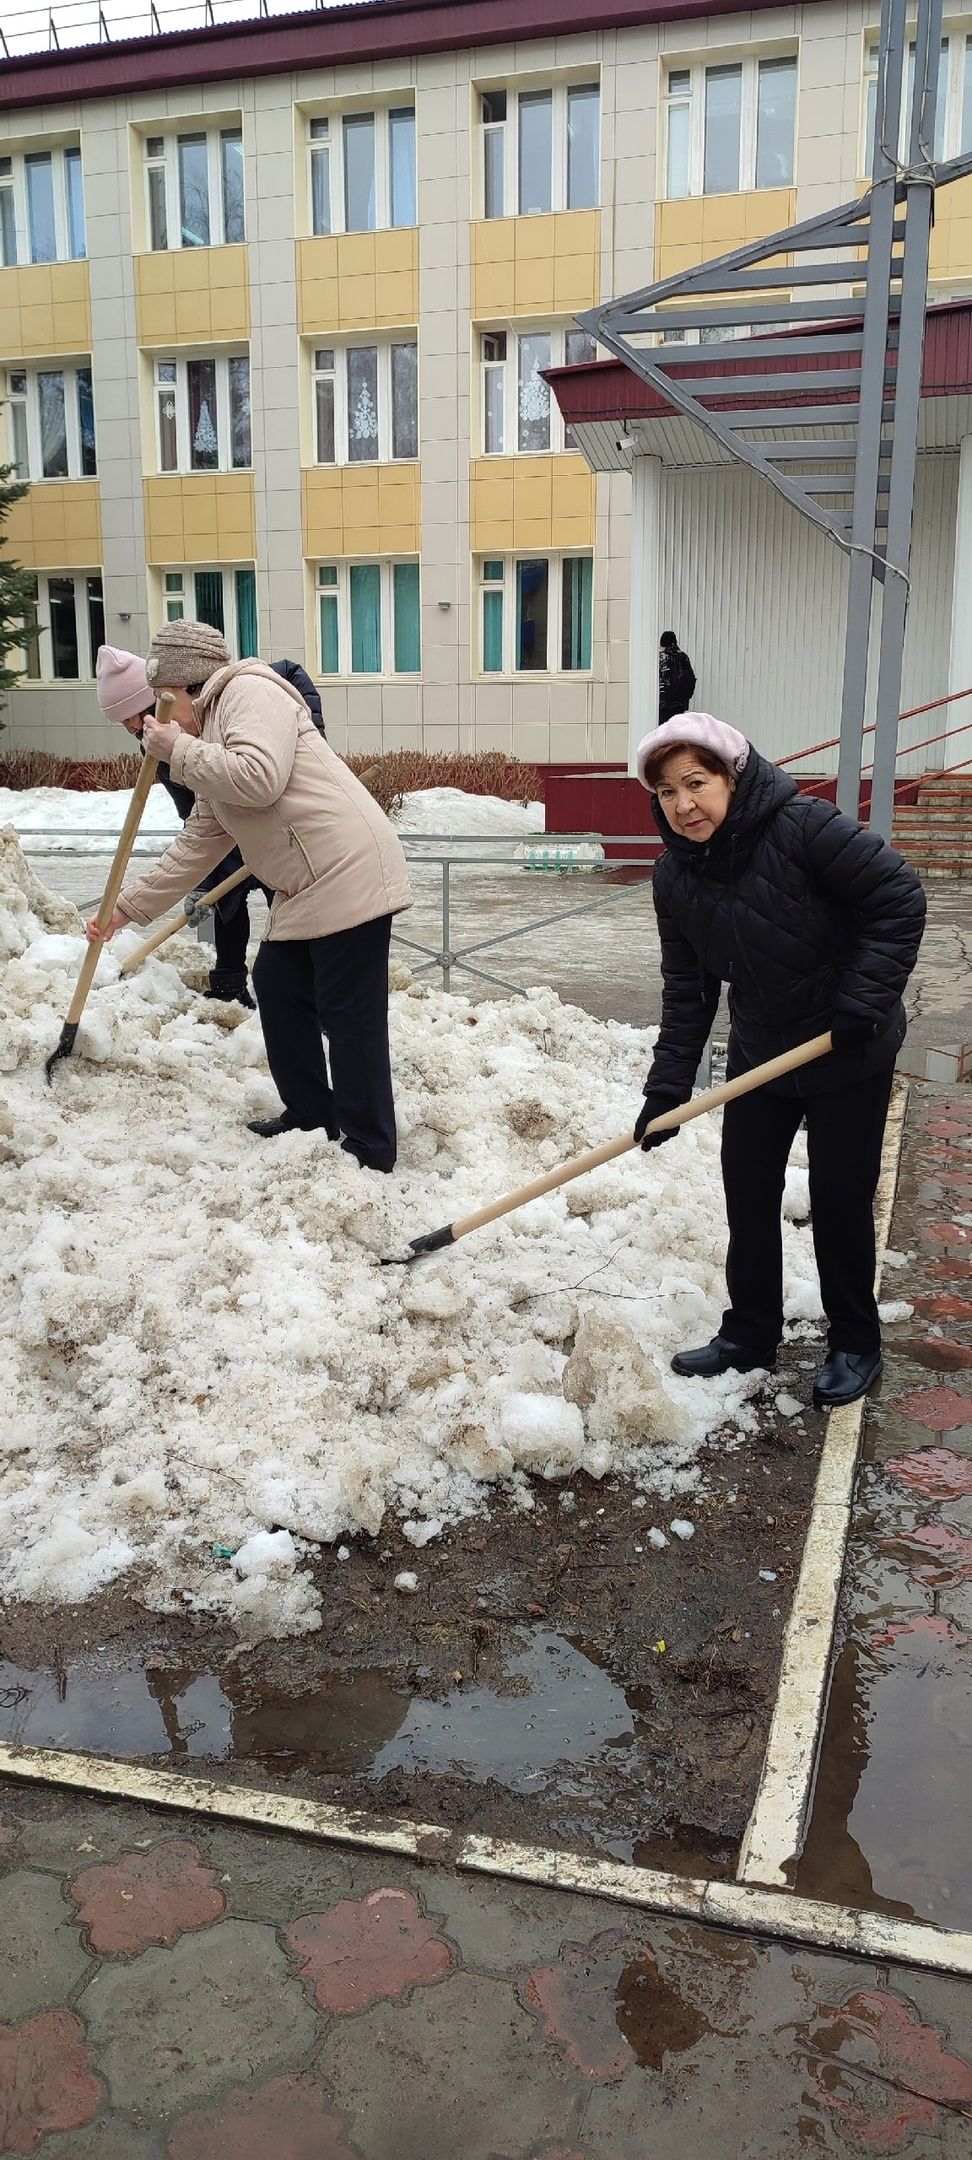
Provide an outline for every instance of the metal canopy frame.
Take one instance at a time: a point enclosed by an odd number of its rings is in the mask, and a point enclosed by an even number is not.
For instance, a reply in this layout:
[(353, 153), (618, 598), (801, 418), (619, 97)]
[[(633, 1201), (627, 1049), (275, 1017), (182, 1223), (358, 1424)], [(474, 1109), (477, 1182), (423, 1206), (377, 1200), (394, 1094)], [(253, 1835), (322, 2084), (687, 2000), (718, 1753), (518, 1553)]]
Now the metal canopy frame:
[[(898, 158), (905, 65), (907, 0), (882, 0), (871, 187), (856, 200), (577, 316), (592, 336), (686, 417), (697, 423), (837, 543), (849, 559), (838, 787), (838, 806), (857, 817), (875, 584), (882, 587), (870, 824), (887, 836), (891, 831), (904, 638), (908, 598), (929, 249), (936, 188), (972, 172), (972, 153), (938, 164), (933, 160), (943, 0), (918, 0), (913, 101), (906, 160)], [(709, 330), (705, 346), (660, 342), (668, 332)], [(767, 439), (769, 431), (787, 431), (784, 442)], [(823, 363), (808, 373), (806, 359)]]

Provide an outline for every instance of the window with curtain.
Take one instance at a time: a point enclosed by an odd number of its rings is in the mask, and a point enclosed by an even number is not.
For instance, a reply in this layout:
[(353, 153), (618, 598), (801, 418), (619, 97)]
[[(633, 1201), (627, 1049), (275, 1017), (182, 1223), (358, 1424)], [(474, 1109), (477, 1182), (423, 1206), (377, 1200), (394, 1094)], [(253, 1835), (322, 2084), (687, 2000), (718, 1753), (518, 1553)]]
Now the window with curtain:
[(208, 624), (225, 635), (224, 595), (223, 574), (221, 570), (196, 570), (194, 579), (195, 599), (195, 619)]
[(177, 144), (181, 241), (182, 247), (209, 246), (211, 242), (208, 145), (205, 133), (179, 136)]
[(333, 348), (320, 348), (315, 351), (313, 365), (315, 448), (316, 463), (331, 464), (336, 462), (335, 354)]
[(549, 90), (520, 94), (518, 104), (519, 127), (518, 170), (518, 202), (520, 215), (547, 212), (552, 209), (552, 94)]
[(186, 363), (191, 470), (216, 471), (219, 465), (219, 443), (217, 427), (216, 360), (200, 359)]
[(18, 259), (16, 205), (13, 176), (13, 159), (9, 156), (2, 156), (0, 160), (0, 267), (16, 266)]
[(414, 107), (391, 109), (388, 116), (390, 185), (390, 223), (392, 227), (415, 226), (417, 219), (416, 192), (416, 136)]
[(375, 117), (372, 112), (344, 116), (343, 128), (345, 231), (373, 231), (376, 227), (376, 184)]
[(92, 373), (91, 368), (81, 368), (76, 371), (76, 378), (81, 472), (83, 476), (93, 476), (97, 472)]
[(86, 243), (82, 164), (80, 148), (69, 148), (64, 151), (64, 165), (69, 252), (72, 259), (85, 259)]
[(541, 371), (551, 366), (551, 337), (547, 332), (520, 336), (518, 347), (518, 405), (517, 442), (520, 453), (534, 453), (548, 451), (551, 445), (551, 400), (549, 384), (544, 380)]
[(6, 399), (10, 433), (10, 459), (18, 479), (29, 480), (31, 475), (28, 423), (28, 378), (26, 372), (10, 371), (6, 378), (7, 395)]
[(334, 562), (318, 565), (316, 582), (318, 613), (320, 670), (323, 675), (415, 676), (421, 671), (421, 622), (420, 567), (417, 561), (382, 558), (364, 562)]
[(76, 680), (80, 679), (80, 654), (75, 594), (75, 580), (71, 577), (51, 576), (47, 579), (53, 679)]
[(92, 661), (96, 661), (98, 651), (105, 642), (105, 622), (103, 588), (101, 575), (93, 575), (86, 578), (86, 592), (88, 617), (89, 651)]
[(31, 598), (25, 615), (23, 640), (24, 672), (30, 680), (64, 682), (91, 681), (94, 677), (96, 654), (105, 637), (103, 587), (100, 573), (60, 572), (35, 574), (30, 580)]
[(319, 464), (374, 462), (417, 458), (418, 452), (418, 393), (417, 346), (414, 340), (315, 348), (311, 356), (315, 461)]
[(742, 74), (741, 65), (708, 67), (705, 78), (705, 141), (703, 175), (703, 190), (706, 194), (738, 191), (740, 186), (740, 149)]
[(37, 384), (39, 404), (42, 472), (44, 478), (68, 477), (68, 460), (67, 428), (64, 375), (62, 371), (38, 371)]
[(168, 247), (167, 187), (164, 137), (149, 137), (146, 142), (146, 172), (148, 196), (149, 245), (152, 251), (165, 251)]
[(233, 469), (249, 468), (252, 463), (251, 436), (250, 365), (248, 356), (230, 356), (228, 363), (230, 430)]
[(377, 461), (379, 453), (378, 384), (378, 349), (373, 346), (354, 346), (347, 349), (348, 462)]
[(566, 671), (589, 670), (591, 666), (592, 646), (592, 613), (593, 563), (590, 557), (564, 557), (562, 568), (561, 666)]
[(250, 367), (248, 354), (221, 354), (184, 360), (174, 354), (154, 361), (154, 383), (157, 459), (159, 472), (182, 472), (250, 469), (252, 462)]
[(560, 674), (590, 672), (592, 661), (593, 566), (591, 555), (554, 555), (547, 557), (496, 557), (481, 561), (479, 575), (481, 622), (481, 673), (511, 676), (528, 673)]
[(32, 263), (48, 263), (57, 260), (57, 243), (52, 155), (47, 153), (30, 155), (25, 159), (26, 173), (28, 221), (30, 245), (30, 259)]
[(240, 128), (221, 131), (220, 152), (223, 224), (223, 239), (226, 244), (241, 243), (245, 238), (243, 140)]
[(507, 92), (502, 89), (483, 93), (481, 99), (481, 116), (483, 131), (483, 162), (484, 214), (486, 218), (502, 217), (505, 213), (506, 189), (505, 176), (506, 148)]
[(417, 343), (411, 342), (392, 345), (390, 353), (392, 410), (392, 457), (400, 459), (416, 459), (418, 452)]
[(258, 635), (255, 570), (251, 568), (242, 568), (235, 571), (235, 587), (237, 630), (237, 652), (239, 659), (258, 656)]
[(795, 54), (761, 59), (753, 53), (738, 61), (708, 64), (699, 60), (671, 67), (667, 73), (665, 101), (666, 196), (672, 200), (700, 194), (734, 193), (759, 188), (790, 186), (793, 182), (796, 121), (797, 60)]
[(421, 664), (420, 597), (419, 566), (417, 562), (401, 562), (393, 565), (394, 660), (395, 673), (400, 674), (420, 672)]
[(570, 86), (567, 93), (567, 208), (595, 207), (599, 202), (599, 86), (595, 83)]
[(331, 233), (331, 168), (330, 123), (326, 117), (311, 118), (309, 127), (311, 195), (311, 230), (314, 235), (325, 235)]
[(351, 564), (349, 581), (350, 595), (351, 673), (380, 673), (382, 653), (381, 630), (381, 581), (379, 564)]

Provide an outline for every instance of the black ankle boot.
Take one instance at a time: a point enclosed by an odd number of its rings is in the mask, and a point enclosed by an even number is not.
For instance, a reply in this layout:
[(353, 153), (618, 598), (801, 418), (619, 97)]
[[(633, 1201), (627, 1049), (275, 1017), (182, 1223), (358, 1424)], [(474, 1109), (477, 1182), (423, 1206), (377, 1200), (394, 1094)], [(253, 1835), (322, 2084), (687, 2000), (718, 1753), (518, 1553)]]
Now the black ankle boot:
[(210, 971), (209, 988), (203, 993), (206, 998), (222, 1002), (238, 1002), (250, 1010), (256, 1010), (255, 1002), (249, 992), (247, 970), (229, 970), (217, 968)]
[(671, 1360), (671, 1369), (680, 1376), (704, 1378), (718, 1377), (730, 1370), (746, 1372), (756, 1369), (776, 1370), (776, 1350), (757, 1356), (717, 1334), (709, 1343), (696, 1349), (677, 1353)]
[(338, 1128), (327, 1122), (310, 1126), (301, 1126), (295, 1116), (289, 1111), (285, 1110), (275, 1116), (248, 1122), (248, 1129), (261, 1138), (277, 1137), (294, 1130), (315, 1131), (324, 1130), (329, 1140), (338, 1139)]

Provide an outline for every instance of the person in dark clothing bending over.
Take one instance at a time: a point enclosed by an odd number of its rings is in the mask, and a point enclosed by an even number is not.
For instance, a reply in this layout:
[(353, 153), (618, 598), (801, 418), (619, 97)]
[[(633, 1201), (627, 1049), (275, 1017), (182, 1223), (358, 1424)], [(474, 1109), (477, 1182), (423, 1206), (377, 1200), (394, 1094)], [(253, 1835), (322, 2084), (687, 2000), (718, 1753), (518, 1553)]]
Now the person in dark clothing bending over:
[(729, 1301), (717, 1334), (706, 1346), (677, 1353), (672, 1368), (681, 1375), (709, 1379), (731, 1369), (774, 1368), (784, 1322), (781, 1209), (787, 1159), (798, 1127), (806, 1119), (813, 1238), (830, 1347), (812, 1389), (815, 1406), (829, 1409), (864, 1395), (882, 1371), (881, 1337), (876, 1303), (873, 1207), (895, 1061), (907, 1030), (902, 995), (919, 951), (927, 907), (919, 877), (893, 848), (828, 803), (799, 793), (795, 781), (769, 762), (735, 729), (706, 714), (689, 712), (652, 731), (638, 747), (638, 776), (652, 795), (656, 823), (665, 845), (652, 877), (663, 983), (662, 1019), (634, 1133), (646, 1151), (675, 1135), (645, 1131), (651, 1120), (687, 1100), (725, 981), (730, 984), (730, 1079), (828, 1030), (834, 1047), (822, 1059), (726, 1105), (723, 1118), (722, 1165), (729, 1229), (726, 1270)]
[(660, 640), (659, 669), (659, 724), (663, 724), (677, 714), (685, 711), (691, 706), (696, 687), (696, 676), (687, 653), (680, 649), (675, 631), (665, 630)]
[[(269, 905), (274, 895), (250, 878), (218, 902), (214, 911), (216, 965), (210, 972), (208, 997), (224, 1002), (237, 1001), (254, 1010), (254, 1001), (248, 989), (246, 959), (251, 927), (246, 897), (254, 890), (263, 889)], [(156, 699), (140, 657), (106, 645), (98, 651), (96, 666), (97, 692), (101, 709), (107, 719), (120, 722), (140, 744), (145, 717), (154, 710)], [(275, 672), (296, 689), (321, 736), (326, 735), (319, 691), (302, 665), (284, 658), (271, 664)], [(172, 779), (168, 765), (162, 762), (157, 773), (184, 823), (194, 807), (195, 798), (190, 789)], [(207, 890), (244, 866), (240, 851), (236, 847), (202, 882), (201, 890)]]

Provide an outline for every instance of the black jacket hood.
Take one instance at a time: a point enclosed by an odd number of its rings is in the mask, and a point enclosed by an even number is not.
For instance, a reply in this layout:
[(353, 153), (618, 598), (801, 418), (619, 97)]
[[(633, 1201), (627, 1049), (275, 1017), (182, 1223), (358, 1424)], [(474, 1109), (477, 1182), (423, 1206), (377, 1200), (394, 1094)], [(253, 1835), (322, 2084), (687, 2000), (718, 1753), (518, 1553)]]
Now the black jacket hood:
[(708, 843), (702, 844), (679, 833), (670, 825), (657, 797), (652, 795), (652, 810), (659, 833), (667, 849), (681, 861), (715, 866), (722, 860), (741, 866), (768, 820), (798, 792), (796, 781), (750, 746), (746, 766), (737, 778), (735, 791), (726, 818)]

